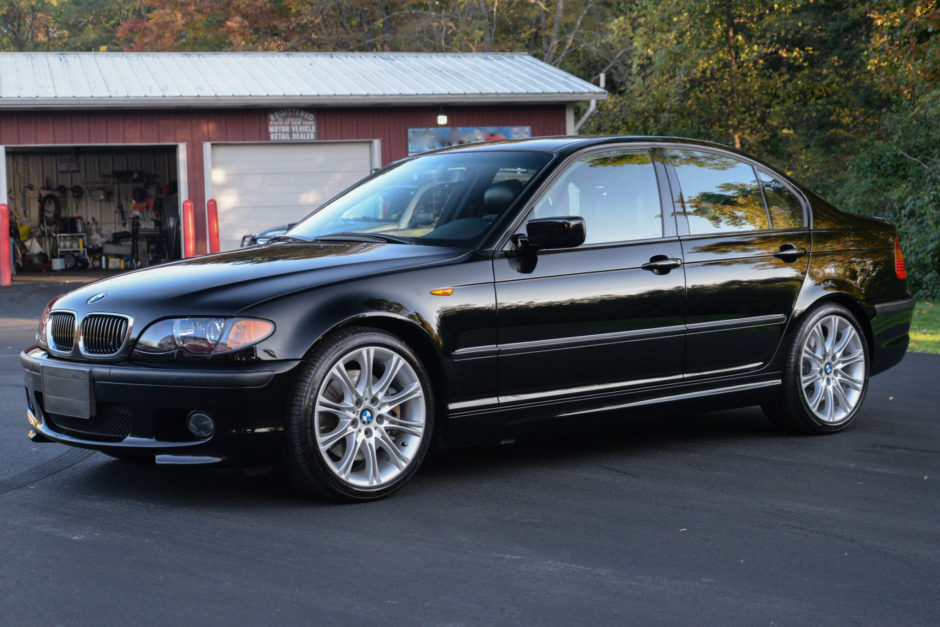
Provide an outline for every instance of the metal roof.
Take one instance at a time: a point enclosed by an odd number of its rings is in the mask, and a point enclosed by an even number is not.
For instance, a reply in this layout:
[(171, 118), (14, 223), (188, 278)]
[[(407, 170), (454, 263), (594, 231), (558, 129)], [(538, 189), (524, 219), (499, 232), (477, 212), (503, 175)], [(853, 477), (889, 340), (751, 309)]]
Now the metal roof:
[(20, 53), (0, 53), (0, 108), (205, 107), (247, 106), (374, 105), (534, 103), (562, 103), (606, 98), (607, 91), (523, 53), (327, 53), (215, 52), (209, 53), (57, 52)]

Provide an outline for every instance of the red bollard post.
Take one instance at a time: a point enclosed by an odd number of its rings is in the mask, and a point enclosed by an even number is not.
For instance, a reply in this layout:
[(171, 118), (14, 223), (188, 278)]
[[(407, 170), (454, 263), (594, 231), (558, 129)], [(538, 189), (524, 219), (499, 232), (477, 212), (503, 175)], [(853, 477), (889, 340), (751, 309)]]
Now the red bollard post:
[(183, 203), (183, 228), (184, 250), (184, 258), (195, 257), (195, 236), (194, 213), (194, 206), (192, 200), (185, 200)]
[(9, 208), (7, 204), (0, 204), (0, 286), (8, 286), (12, 284), (12, 262), (10, 245)]
[(207, 215), (209, 235), (209, 253), (216, 253), (220, 251), (219, 226), (217, 202), (213, 199), (209, 199), (207, 203)]

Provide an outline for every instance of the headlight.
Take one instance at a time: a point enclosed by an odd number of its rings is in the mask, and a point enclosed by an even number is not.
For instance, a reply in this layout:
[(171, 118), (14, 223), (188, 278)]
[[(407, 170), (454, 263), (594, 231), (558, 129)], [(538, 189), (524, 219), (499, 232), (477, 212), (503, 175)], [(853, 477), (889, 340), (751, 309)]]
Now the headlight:
[(275, 326), (272, 322), (265, 320), (246, 318), (188, 317), (161, 320), (152, 324), (146, 329), (137, 342), (134, 352), (148, 356), (165, 355), (182, 351), (197, 356), (206, 356), (230, 353), (249, 347), (267, 338), (273, 333)]
[(38, 329), (36, 335), (36, 340), (39, 346), (45, 349), (48, 349), (46, 338), (46, 329), (53, 306), (63, 295), (59, 295), (50, 300), (45, 307), (41, 315)]

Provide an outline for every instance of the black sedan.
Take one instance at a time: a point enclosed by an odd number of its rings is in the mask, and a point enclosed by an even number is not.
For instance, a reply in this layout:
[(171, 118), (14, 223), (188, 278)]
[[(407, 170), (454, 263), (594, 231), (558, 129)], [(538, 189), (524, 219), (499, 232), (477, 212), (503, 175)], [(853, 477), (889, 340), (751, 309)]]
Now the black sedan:
[(94, 448), (116, 457), (146, 457), (162, 464), (260, 464), (283, 460), (300, 489), (343, 500), (367, 500), (390, 494), (412, 477), (430, 447), (518, 435), (547, 422), (586, 426), (592, 417), (693, 402), (695, 407), (760, 404), (775, 424), (806, 433), (831, 433), (848, 427), (861, 408), (870, 377), (900, 362), (906, 350), (913, 307), (896, 230), (885, 221), (846, 214), (762, 163), (714, 144), (681, 139), (616, 137), (537, 139), (450, 149), (398, 162), (349, 189), (267, 244), (137, 271), (80, 288), (51, 302), (42, 314), (37, 345), (23, 352), (31, 439)]

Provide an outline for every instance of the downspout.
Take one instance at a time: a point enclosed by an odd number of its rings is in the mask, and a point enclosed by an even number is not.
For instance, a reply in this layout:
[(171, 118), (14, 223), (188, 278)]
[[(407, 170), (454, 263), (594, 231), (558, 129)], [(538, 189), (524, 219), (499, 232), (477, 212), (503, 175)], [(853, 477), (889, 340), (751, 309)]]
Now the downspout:
[[(574, 134), (579, 134), (580, 130), (596, 110), (596, 99), (591, 99), (589, 102), (589, 107), (582, 117), (579, 119), (574, 128)], [(599, 75), (599, 85), (601, 88), (605, 88), (606, 80), (606, 73), (602, 71)]]

